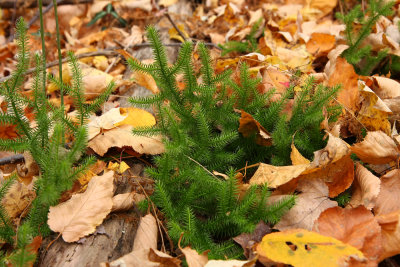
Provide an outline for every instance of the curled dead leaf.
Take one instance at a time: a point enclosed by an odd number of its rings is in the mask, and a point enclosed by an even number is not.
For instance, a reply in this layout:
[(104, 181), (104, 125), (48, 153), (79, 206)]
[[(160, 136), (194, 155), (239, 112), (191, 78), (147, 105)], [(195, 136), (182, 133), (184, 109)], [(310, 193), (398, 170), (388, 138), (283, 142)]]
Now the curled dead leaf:
[(372, 132), (368, 132), (367, 135), (362, 142), (356, 144), (351, 147), (352, 152), (356, 154), (362, 161), (366, 163), (377, 164), (383, 164), (388, 163), (392, 161), (397, 161), (400, 155), (396, 145), (392, 138), (391, 138), (386, 134), (381, 131), (374, 131)]
[(395, 211), (400, 210), (400, 169), (396, 169), (389, 172), (380, 178), (380, 182), (381, 182), (379, 195), (377, 196), (375, 208), (373, 209), (376, 215), (387, 214)]
[(372, 174), (369, 170), (364, 167), (359, 163), (357, 163), (356, 166), (355, 180), (353, 184), (353, 189), (351, 198), (348, 206), (354, 208), (363, 205), (369, 210), (375, 207), (376, 200), (380, 191), (380, 184), (381, 182), (379, 178)]
[(118, 194), (112, 198), (113, 203), (111, 212), (117, 211), (128, 210), (132, 208), (135, 204), (145, 199), (144, 195), (132, 192), (130, 193)]
[(249, 114), (241, 109), (241, 117), (239, 120), (239, 127), (238, 131), (245, 137), (249, 137), (253, 135), (254, 133), (256, 136), (256, 143), (260, 145), (267, 146), (271, 146), (272, 144), (272, 138), (270, 134), (264, 127)]

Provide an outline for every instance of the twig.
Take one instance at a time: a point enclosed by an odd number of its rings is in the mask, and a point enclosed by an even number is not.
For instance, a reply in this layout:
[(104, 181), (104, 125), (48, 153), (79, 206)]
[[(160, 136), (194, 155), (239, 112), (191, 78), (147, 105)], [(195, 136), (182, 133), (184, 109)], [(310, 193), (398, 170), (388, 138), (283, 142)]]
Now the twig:
[(170, 16), (168, 12), (166, 12), (165, 15), (175, 29), (178, 33), (183, 39), (185, 42), (187, 39), (183, 33), (178, 27), (175, 23)]
[[(116, 56), (120, 54), (114, 50), (121, 48), (119, 47), (111, 47), (109, 48), (92, 52), (84, 53), (76, 55), (77, 60), (78, 59), (90, 57), (103, 55), (106, 56)], [(140, 48), (149, 47), (152, 45), (149, 43), (143, 43), (139, 44), (135, 44), (127, 48)], [(183, 44), (179, 43), (169, 43), (167, 44), (163, 44), (163, 46), (179, 47)], [(54, 61), (47, 64), (46, 63), (46, 68), (50, 68), (55, 66), (58, 65), (58, 61)], [(12, 75), (10, 75), (0, 79), (0, 83), (6, 81), (12, 77)], [(35, 70), (35, 68), (29, 68), (25, 73), (25, 75), (33, 73)], [(215, 46), (215, 44), (211, 43), (205, 43), (206, 46)], [(64, 58), (61, 63), (65, 63), (68, 62), (68, 58)]]
[(17, 154), (7, 157), (5, 157), (0, 159), (0, 166), (3, 165), (9, 164), (18, 163), (24, 160), (24, 156), (21, 154)]

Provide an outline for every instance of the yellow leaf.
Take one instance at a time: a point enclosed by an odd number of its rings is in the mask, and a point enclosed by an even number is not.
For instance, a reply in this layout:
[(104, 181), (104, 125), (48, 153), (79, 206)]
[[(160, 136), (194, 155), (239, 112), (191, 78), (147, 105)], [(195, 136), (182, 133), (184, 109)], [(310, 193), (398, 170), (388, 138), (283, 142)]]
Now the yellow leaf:
[[(182, 37), (175, 28), (170, 28), (168, 32), (170, 37), (170, 39), (174, 39), (179, 41), (183, 43), (184, 41), (184, 39)], [(184, 25), (182, 24), (178, 24), (177, 26), (180, 31), (182, 32), (185, 37), (185, 38), (189, 38), (189, 35), (185, 32)]]
[(176, 3), (177, 3), (178, 0), (160, 0), (158, 4), (161, 6), (168, 7)]
[(321, 235), (317, 233), (301, 229), (288, 230), (288, 231), (273, 233), (264, 236), (261, 243), (257, 247), (257, 251), (259, 255), (273, 261), (291, 265), (296, 267), (299, 266), (322, 266), (326, 267), (335, 266), (344, 266), (347, 260), (351, 258), (361, 261), (365, 261), (366, 259), (361, 251), (334, 238)]
[(113, 162), (115, 163), (109, 162), (109, 164), (107, 168), (110, 170), (116, 171), (117, 173), (121, 174), (125, 172), (126, 170), (130, 168), (123, 160), (121, 163)]
[(121, 115), (127, 117), (122, 121), (118, 122), (113, 125), (115, 126), (126, 125), (130, 125), (134, 127), (150, 127), (155, 125), (156, 121), (153, 115), (150, 113), (142, 109), (136, 108), (120, 108)]
[(359, 81), (360, 93), (363, 98), (363, 103), (361, 108), (359, 112), (358, 119), (368, 130), (376, 131), (380, 130), (384, 132), (389, 136), (391, 132), (391, 125), (387, 117), (393, 113), (386, 105), (363, 81)]
[(301, 154), (297, 149), (292, 141), (291, 148), (292, 150), (290, 156), (293, 165), (309, 164), (311, 162), (303, 156)]

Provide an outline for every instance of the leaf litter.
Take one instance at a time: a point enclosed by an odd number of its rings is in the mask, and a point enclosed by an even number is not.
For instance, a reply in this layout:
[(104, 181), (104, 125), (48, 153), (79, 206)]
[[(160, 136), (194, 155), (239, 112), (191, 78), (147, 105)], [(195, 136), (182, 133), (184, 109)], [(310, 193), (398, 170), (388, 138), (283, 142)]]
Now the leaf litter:
[[(131, 253), (103, 266), (113, 266), (180, 266), (181, 260), (176, 255), (182, 253), (189, 266), (254, 266), (256, 261), (263, 264), (284, 263), (300, 267), (307, 261), (332, 266), (376, 266), (380, 261), (400, 253), (400, 205), (399, 146), (396, 122), (400, 117), (400, 85), (394, 73), (360, 76), (340, 54), (347, 48), (343, 38), (344, 25), (332, 18), (335, 10), (344, 7), (337, 1), (287, 1), (283, 4), (239, 0), (233, 1), (206, 1), (197, 5), (190, 16), (178, 13), (183, 1), (160, 1), (158, 6), (149, 0), (131, 0), (118, 2), (107, 1), (95, 2), (84, 7), (71, 5), (60, 6), (61, 27), (65, 38), (65, 48), (80, 54), (91, 52), (100, 54), (81, 59), (86, 101), (90, 101), (105, 89), (109, 81), (114, 80), (118, 85), (100, 114), (93, 114), (89, 121), (89, 148), (99, 156), (108, 155), (117, 149), (119, 154), (125, 151), (136, 157), (163, 153), (164, 148), (160, 137), (132, 136), (131, 131), (136, 127), (150, 127), (157, 124), (153, 112), (124, 106), (123, 98), (129, 95), (128, 86), (140, 87), (156, 95), (160, 90), (152, 77), (140, 73), (128, 74), (123, 61), (115, 58), (119, 53), (109, 52), (119, 49), (125, 58), (133, 55), (132, 46), (147, 43), (143, 33), (147, 22), (157, 18), (160, 27), (167, 35), (170, 43), (187, 39), (210, 41), (215, 44), (224, 44), (230, 41), (246, 42), (252, 26), (260, 23), (256, 33), (256, 50), (221, 57), (217, 48), (211, 49), (216, 73), (229, 68), (236, 70), (240, 63), (247, 62), (251, 74), (262, 79), (258, 91), (265, 94), (275, 87), (275, 98), (279, 100), (296, 78), (296, 72), (317, 77), (320, 82), (330, 86), (342, 84), (342, 89), (333, 101), (341, 105), (342, 113), (335, 125), (326, 127), (328, 143), (325, 148), (314, 152), (313, 160), (306, 159), (292, 143), (290, 166), (274, 166), (261, 162), (253, 176), (240, 186), (267, 183), (272, 191), (270, 201), (276, 201), (289, 194), (296, 193), (296, 204), (274, 227), (274, 234), (268, 227), (262, 231), (257, 228), (254, 233), (240, 235), (236, 239), (244, 249), (247, 260), (241, 261), (232, 260), (218, 261), (209, 260), (206, 252), (198, 253), (189, 247), (181, 248), (180, 252), (167, 254), (158, 250), (159, 219), (150, 214), (142, 217)], [(104, 167), (82, 176), (70, 192), (66, 192), (60, 204), (51, 208), (48, 222), (52, 230), (60, 233), (66, 242), (74, 242), (94, 231), (111, 212), (128, 210), (145, 197), (142, 192), (114, 193), (115, 174), (111, 171), (99, 176)], [(10, 165), (1, 167), (3, 179), (8, 179), (11, 173), (17, 173), (19, 177), (5, 197), (2, 204), (12, 219), (18, 222), (35, 197), (32, 188), (37, 172), (34, 165), (27, 160), (23, 169)], [(392, 58), (400, 55), (399, 48), (400, 35), (397, 23), (400, 18), (396, 15), (389, 18), (381, 18), (374, 26), (374, 30), (366, 40), (374, 49), (387, 49)], [(250, 115), (243, 111), (238, 132), (244, 135), (256, 134), (258, 145), (271, 145), (273, 139), (263, 126)], [(0, 23), (0, 54), (5, 59), (0, 64), (0, 69), (3, 76), (15, 67), (15, 45), (5, 42), (6, 28), (11, 26), (9, 20)], [(89, 27), (84, 26), (110, 2), (118, 14), (135, 22), (134, 27), (118, 28), (114, 21), (106, 18)], [(0, 138), (11, 139), (18, 137), (14, 126), (0, 125)], [(53, 103), (59, 105), (59, 88), (51, 82), (46, 90)], [(351, 197), (345, 208), (339, 206), (334, 199), (350, 189)], [(56, 59), (55, 41), (48, 37), (49, 60)], [(162, 15), (167, 6), (177, 24), (177, 29)], [(130, 170), (120, 162), (109, 167), (121, 174)], [(69, 67), (65, 63), (63, 80), (68, 84), (71, 80)], [(70, 100), (65, 99), (66, 107), (72, 118), (74, 109)], [(42, 240), (32, 240), (32, 251), (37, 251)], [(54, 14), (46, 18), (46, 25), (54, 25)], [(325, 255), (314, 255), (315, 247), (326, 251)], [(38, 40), (31, 35), (32, 47), (40, 47)], [(150, 54), (137, 59), (150, 64)], [(27, 109), (25, 116), (34, 123)], [(55, 29), (49, 26), (48, 31), (53, 34)], [(380, 166), (383, 172), (374, 172)], [(329, 133), (334, 127), (337, 134)], [(287, 110), (290, 114), (291, 107), (288, 103)], [(33, 24), (32, 33), (38, 28)], [(49, 70), (56, 75), (56, 68)]]

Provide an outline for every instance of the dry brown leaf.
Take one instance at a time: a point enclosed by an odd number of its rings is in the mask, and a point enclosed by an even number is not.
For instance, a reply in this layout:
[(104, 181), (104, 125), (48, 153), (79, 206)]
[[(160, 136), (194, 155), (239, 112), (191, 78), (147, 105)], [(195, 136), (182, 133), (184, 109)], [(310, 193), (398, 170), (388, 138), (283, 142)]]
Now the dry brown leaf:
[(272, 144), (272, 138), (270, 133), (257, 121), (249, 114), (241, 109), (241, 117), (239, 120), (239, 126), (238, 131), (246, 138), (251, 136), (255, 134), (256, 136), (256, 143), (263, 146), (271, 146)]
[(31, 184), (33, 177), (39, 175), (39, 167), (37, 163), (34, 160), (32, 156), (29, 152), (25, 151), (23, 154), (24, 158), (24, 163), (18, 164), (17, 167), (17, 172), (19, 177), (24, 184), (27, 185)]
[(323, 212), (315, 223), (313, 230), (323, 235), (333, 237), (360, 250), (368, 260), (368, 263), (363, 264), (356, 262), (352, 262), (351, 266), (376, 266), (378, 259), (383, 252), (382, 243), (381, 230), (379, 225), (372, 213), (363, 206), (359, 206), (358, 208), (346, 209), (339, 207), (333, 207), (328, 209)]
[(189, 246), (187, 247), (181, 249), (181, 250), (184, 255), (185, 256), (188, 267), (204, 267), (208, 261), (208, 255), (207, 257), (208, 251), (203, 252), (201, 255), (195, 250)]
[(1, 203), (2, 207), (6, 210), (6, 212), (10, 219), (14, 219), (20, 216), (29, 206), (36, 196), (35, 192), (26, 185), (16, 180), (11, 186), (8, 191), (3, 198)]
[(51, 207), (48, 215), (48, 225), (52, 231), (61, 233), (63, 238), (67, 242), (74, 242), (85, 236), (94, 232), (97, 226), (101, 224), (106, 216), (110, 213), (113, 203), (112, 204), (114, 172), (110, 171), (101, 176), (97, 176), (92, 178), (89, 183), (87, 189), (84, 193), (73, 195), (71, 199), (54, 207)]
[(262, 92), (267, 92), (274, 88), (276, 89), (276, 92), (282, 94), (286, 92), (289, 86), (288, 86), (290, 82), (290, 79), (287, 74), (279, 70), (278, 68), (272, 66), (261, 70), (262, 80), (261, 85), (259, 85), (259, 89), (260, 87), (262, 88)]
[[(304, 179), (299, 181), (297, 190), (303, 192), (296, 196), (296, 203), (281, 219), (278, 224), (273, 227), (281, 231), (289, 229), (301, 228), (303, 229), (312, 230), (314, 223), (323, 211), (329, 208), (337, 206), (337, 202), (331, 201), (328, 197), (329, 193), (328, 188), (322, 180), (316, 179), (310, 180)], [(281, 200), (282, 196), (271, 196), (269, 201), (273, 203), (277, 200)]]
[(88, 147), (94, 150), (98, 155), (103, 156), (109, 149), (114, 147), (119, 148), (127, 147), (132, 149), (138, 153), (143, 154), (148, 154), (153, 155), (160, 154), (164, 152), (164, 146), (161, 140), (160, 136), (149, 137), (141, 136), (136, 136), (132, 134), (133, 127), (130, 125), (122, 125), (118, 127), (105, 132), (97, 136), (88, 142)]
[(356, 144), (351, 147), (352, 152), (356, 154), (362, 161), (366, 163), (377, 164), (383, 164), (388, 163), (392, 161), (397, 161), (400, 155), (396, 145), (392, 138), (391, 138), (386, 134), (381, 131), (374, 131), (366, 133), (367, 135), (362, 142)]
[(400, 96), (400, 83), (392, 79), (384, 77), (376, 76), (372, 76), (371, 78), (374, 82), (372, 86), (373, 91), (382, 99), (388, 99), (395, 98)]
[(313, 9), (319, 10), (322, 13), (318, 14), (318, 17), (323, 17), (329, 14), (336, 6), (338, 1), (336, 0), (312, 0), (310, 1), (306, 1), (306, 2), (312, 10)]
[(397, 211), (387, 214), (375, 216), (378, 222), (381, 227), (382, 237), (382, 242), (384, 251), (379, 259), (381, 261), (386, 258), (391, 257), (400, 253), (400, 212), (398, 209)]
[(133, 251), (147, 249), (151, 248), (155, 250), (157, 249), (157, 241), (158, 231), (157, 224), (156, 220), (152, 214), (147, 214), (147, 215), (141, 218), (139, 226), (137, 230), (135, 238), (133, 247)]
[(128, 210), (132, 208), (135, 204), (145, 199), (144, 195), (132, 192), (131, 193), (127, 193), (115, 195), (112, 199), (113, 203), (112, 210), (111, 209), (112, 212), (117, 211)]
[(328, 86), (334, 86), (338, 84), (342, 84), (342, 90), (339, 91), (337, 98), (338, 102), (343, 105), (349, 110), (354, 112), (359, 110), (359, 97), (358, 80), (358, 76), (354, 70), (354, 67), (345, 60), (344, 58), (338, 57), (335, 62), (332, 60), (331, 66), (332, 70), (328, 74)]
[(380, 180), (381, 183), (380, 190), (378, 197), (377, 197), (375, 206), (373, 210), (376, 215), (388, 214), (397, 210), (400, 210), (400, 169), (395, 169), (382, 176)]
[(245, 257), (248, 259), (252, 259), (256, 256), (253, 253), (252, 248), (255, 244), (261, 242), (262, 238), (267, 234), (271, 233), (271, 227), (266, 224), (262, 221), (260, 221), (256, 226), (255, 230), (251, 233), (242, 233), (242, 234), (238, 236), (233, 238), (233, 240), (239, 244), (243, 248)]
[(376, 200), (380, 191), (380, 179), (374, 175), (367, 169), (357, 162), (356, 167), (355, 180), (353, 184), (352, 196), (350, 201), (347, 206), (354, 208), (362, 205), (369, 210), (375, 207)]
[(249, 182), (252, 186), (254, 184), (261, 185), (267, 183), (268, 187), (272, 188), (276, 188), (281, 185), (285, 184), (295, 178), (302, 174), (309, 166), (309, 164), (296, 165), (290, 166), (275, 166), (267, 164), (261, 163), (257, 170), (252, 177)]

